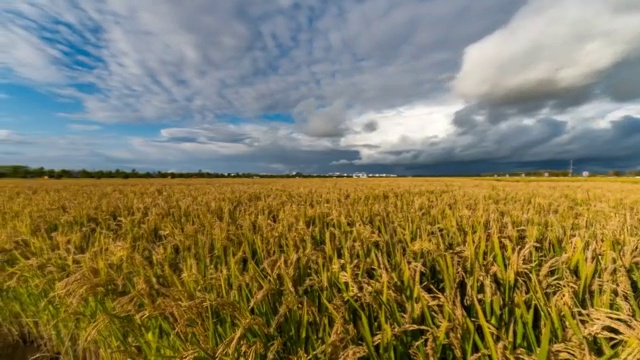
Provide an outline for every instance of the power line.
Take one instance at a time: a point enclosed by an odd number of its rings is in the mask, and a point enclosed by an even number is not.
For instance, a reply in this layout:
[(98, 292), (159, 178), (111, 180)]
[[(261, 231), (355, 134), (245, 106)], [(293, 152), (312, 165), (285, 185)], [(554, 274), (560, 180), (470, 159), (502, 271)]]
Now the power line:
[(572, 177), (573, 172), (574, 168), (573, 164), (573, 160), (570, 160), (569, 175), (569, 177)]

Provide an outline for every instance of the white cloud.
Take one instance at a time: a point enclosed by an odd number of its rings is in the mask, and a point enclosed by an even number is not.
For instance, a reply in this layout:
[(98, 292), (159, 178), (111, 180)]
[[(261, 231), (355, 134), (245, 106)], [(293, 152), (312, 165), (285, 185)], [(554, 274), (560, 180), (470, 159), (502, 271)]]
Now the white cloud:
[(102, 129), (102, 126), (98, 125), (80, 124), (68, 124), (67, 127), (72, 130), (79, 131), (96, 131)]
[[(437, 0), (426, 2), (411, 0), (384, 0), (331, 2), (315, 1), (275, 3), (258, 0), (220, 1), (194, 1), (184, 4), (167, 1), (109, 1), (105, 2), (47, 1), (17, 2), (3, 7), (17, 9), (24, 17), (17, 17), (0, 7), (0, 30), (5, 34), (0, 41), (0, 49), (11, 49), (0, 54), (0, 65), (26, 81), (53, 87), (57, 92), (80, 100), (85, 108), (84, 118), (106, 122), (117, 122), (177, 120), (187, 122), (212, 123), (219, 113), (252, 116), (268, 112), (289, 112), (308, 100), (318, 104), (297, 121), (308, 123), (308, 135), (340, 135), (342, 126), (349, 116), (403, 106), (444, 90), (441, 74), (454, 71), (460, 51), (480, 33), (495, 29), (522, 1), (492, 0), (471, 4), (464, 0)], [(68, 86), (73, 83), (89, 84), (94, 91), (82, 93)], [(452, 22), (465, 23), (466, 31), (450, 30)], [(491, 17), (477, 15), (496, 10)], [(46, 40), (45, 34), (56, 39), (56, 43)], [(81, 47), (85, 52), (74, 52)]]
[(605, 121), (610, 122), (614, 121), (625, 116), (630, 116), (640, 118), (640, 104), (629, 104), (622, 106), (615, 104), (618, 105), (614, 110), (607, 114), (603, 117)]
[(0, 129), (0, 145), (12, 146), (29, 144), (30, 140), (29, 138), (23, 135), (11, 130), (4, 129)]
[[(455, 102), (450, 104), (438, 105), (416, 105), (403, 108), (391, 109), (383, 112), (369, 113), (352, 120), (348, 124), (354, 131), (344, 136), (340, 142), (342, 146), (354, 148), (364, 145), (363, 150), (374, 148), (376, 149), (371, 151), (388, 150), (397, 150), (412, 149), (420, 146), (425, 140), (434, 139), (442, 139), (452, 134), (455, 128), (452, 123), (453, 114), (463, 107), (462, 103)], [(374, 131), (368, 131), (367, 126), (376, 123)]]
[(348, 165), (353, 164), (353, 162), (345, 159), (342, 159), (337, 161), (333, 161), (329, 164), (332, 165)]
[(159, 158), (167, 158), (167, 153), (171, 154), (169, 158), (177, 159), (184, 158), (208, 158), (221, 157), (233, 155), (242, 155), (247, 153), (249, 149), (246, 145), (233, 143), (210, 141), (201, 143), (199, 142), (164, 142), (152, 141), (137, 138), (132, 140), (131, 143), (135, 150), (141, 151), (152, 157)]
[[(63, 76), (56, 67), (54, 56), (54, 50), (50, 48), (35, 34), (22, 27), (16, 26), (9, 26), (6, 22), (0, 25), (0, 55), (0, 68), (9, 68), (17, 75), (26, 79), (43, 84), (57, 83), (63, 81)], [(0, 19), (4, 18), (0, 14)]]
[(471, 45), (465, 50), (462, 67), (453, 84), (457, 93), (467, 99), (494, 102), (506, 102), (519, 101), (540, 97), (560, 97), (564, 92), (596, 83), (605, 73), (620, 62), (640, 55), (640, 2), (632, 0), (531, 0), (506, 25), (490, 35)]
[(315, 138), (296, 131), (292, 125), (250, 123), (238, 124), (219, 123), (195, 128), (165, 128), (160, 130), (160, 136), (154, 139), (136, 137), (130, 141), (134, 149), (145, 152), (146, 156), (164, 157), (168, 152), (179, 158), (197, 157), (204, 158), (217, 158), (233, 156), (259, 156), (267, 153), (271, 155), (278, 151), (319, 152), (335, 149), (337, 145), (335, 140)]
[(9, 95), (4, 93), (0, 93), (0, 100), (7, 99), (9, 98)]
[(31, 133), (0, 130), (0, 163), (24, 164), (30, 166), (54, 168), (112, 168), (123, 165), (129, 159), (118, 158), (110, 154), (118, 151), (115, 149), (127, 149), (128, 145), (121, 137), (105, 134), (98, 136), (49, 134), (45, 132), (41, 133)]
[(0, 141), (7, 140), (14, 138), (17, 135), (12, 131), (4, 129), (0, 129)]

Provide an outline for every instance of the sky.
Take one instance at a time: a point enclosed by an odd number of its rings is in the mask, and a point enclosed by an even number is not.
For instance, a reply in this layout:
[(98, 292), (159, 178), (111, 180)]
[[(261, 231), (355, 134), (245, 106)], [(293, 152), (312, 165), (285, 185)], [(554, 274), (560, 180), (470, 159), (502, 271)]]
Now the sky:
[(450, 174), (566, 168), (573, 159), (577, 170), (640, 169), (640, 0), (213, 0), (112, 0), (90, 1), (0, 0), (0, 164), (21, 164), (51, 168), (65, 168), (243, 172), (381, 172), (401, 174)]

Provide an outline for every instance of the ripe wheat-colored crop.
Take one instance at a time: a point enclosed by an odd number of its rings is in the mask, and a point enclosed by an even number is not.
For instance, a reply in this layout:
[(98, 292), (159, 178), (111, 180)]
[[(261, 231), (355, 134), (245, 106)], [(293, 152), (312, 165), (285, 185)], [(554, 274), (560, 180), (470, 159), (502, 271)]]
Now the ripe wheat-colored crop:
[(0, 182), (0, 334), (7, 344), (30, 337), (44, 353), (57, 353), (64, 359), (563, 359), (640, 359), (640, 184), (629, 181), (520, 182), (442, 179), (383, 179), (257, 180), (84, 180)]

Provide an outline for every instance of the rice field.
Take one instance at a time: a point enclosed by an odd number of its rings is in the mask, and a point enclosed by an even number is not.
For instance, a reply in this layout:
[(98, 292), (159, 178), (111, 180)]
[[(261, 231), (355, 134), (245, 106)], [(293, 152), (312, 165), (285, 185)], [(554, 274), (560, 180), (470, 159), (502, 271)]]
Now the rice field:
[(244, 180), (121, 180), (1, 181), (0, 191), (0, 358), (15, 359), (27, 348), (64, 359), (640, 359), (640, 183), (632, 181), (500, 181), (473, 179), (250, 179)]

